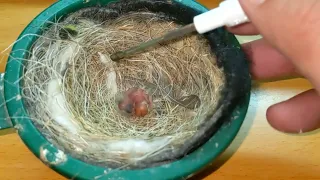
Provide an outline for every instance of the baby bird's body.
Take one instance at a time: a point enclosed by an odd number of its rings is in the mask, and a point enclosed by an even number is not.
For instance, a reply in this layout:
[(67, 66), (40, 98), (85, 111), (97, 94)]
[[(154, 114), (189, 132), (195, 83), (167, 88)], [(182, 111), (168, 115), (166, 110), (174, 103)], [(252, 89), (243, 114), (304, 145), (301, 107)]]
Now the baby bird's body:
[(124, 93), (123, 97), (118, 104), (118, 107), (120, 110), (137, 117), (143, 117), (148, 114), (149, 110), (152, 106), (152, 99), (143, 89), (137, 88), (131, 88), (125, 92)]

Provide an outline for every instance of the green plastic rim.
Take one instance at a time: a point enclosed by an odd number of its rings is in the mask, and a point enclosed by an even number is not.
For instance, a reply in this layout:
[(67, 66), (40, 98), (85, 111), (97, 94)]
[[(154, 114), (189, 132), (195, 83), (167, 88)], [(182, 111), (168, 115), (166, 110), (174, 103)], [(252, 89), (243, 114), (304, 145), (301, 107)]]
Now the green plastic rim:
[[(171, 163), (156, 167), (138, 170), (116, 170), (89, 164), (62, 153), (63, 156), (61, 158), (61, 151), (47, 140), (38, 130), (34, 125), (26, 112), (23, 102), (21, 98), (20, 80), (23, 73), (23, 65), (21, 61), (25, 56), (24, 50), (28, 50), (36, 39), (35, 34), (40, 34), (47, 21), (52, 21), (57, 18), (68, 14), (82, 8), (99, 4), (100, 5), (109, 4), (110, 0), (91, 1), (75, 0), (62, 0), (53, 4), (37, 16), (24, 30), (19, 37), (19, 41), (14, 45), (6, 67), (4, 87), (4, 92), (7, 103), (7, 108), (13, 124), (17, 130), (19, 135), (28, 148), (43, 162), (55, 171), (68, 178), (77, 179), (164, 179), (183, 179), (197, 172), (205, 166), (209, 164), (229, 146), (238, 132), (244, 120), (246, 115), (250, 97), (249, 93), (244, 97), (236, 107), (231, 115), (233, 120), (231, 123), (225, 125), (207, 142), (203, 146), (187, 156)], [(204, 12), (208, 10), (205, 7), (191, 0), (177, 0), (178, 2)], [(240, 45), (234, 35), (229, 34), (232, 45), (240, 49)], [(62, 158), (63, 162), (55, 163)]]

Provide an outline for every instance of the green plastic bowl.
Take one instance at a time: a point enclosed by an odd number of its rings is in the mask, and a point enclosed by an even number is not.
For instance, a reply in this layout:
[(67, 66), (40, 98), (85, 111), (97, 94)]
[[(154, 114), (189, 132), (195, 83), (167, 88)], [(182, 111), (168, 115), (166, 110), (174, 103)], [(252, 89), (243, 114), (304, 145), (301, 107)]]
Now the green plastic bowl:
[[(238, 132), (245, 118), (249, 102), (251, 83), (248, 67), (248, 63), (239, 43), (233, 34), (228, 33), (225, 29), (221, 28), (211, 32), (217, 37), (215, 46), (212, 48), (215, 52), (219, 61), (226, 62), (224, 66), (228, 73), (230, 87), (228, 94), (232, 97), (231, 102), (224, 102), (224, 104), (231, 104), (227, 112), (219, 119), (223, 119), (221, 125), (215, 132), (212, 137), (210, 136), (201, 146), (182, 158), (167, 164), (148, 168), (133, 170), (116, 170), (86, 163), (67, 154), (65, 154), (43, 136), (35, 126), (26, 112), (21, 94), (20, 78), (23, 73), (23, 62), (21, 61), (25, 56), (24, 50), (29, 50), (32, 44), (37, 37), (29, 34), (41, 34), (41, 30), (46, 26), (46, 21), (52, 21), (82, 8), (93, 6), (102, 6), (112, 2), (109, 0), (93, 0), (89, 1), (77, 0), (62, 0), (53, 4), (37, 16), (24, 30), (19, 37), (19, 41), (14, 45), (7, 63), (6, 72), (1, 77), (4, 87), (4, 95), (1, 100), (6, 103), (4, 108), (0, 112), (1, 117), (0, 126), (1, 129), (15, 127), (19, 135), (28, 148), (44, 163), (57, 172), (66, 177), (71, 179), (177, 179), (183, 179), (197, 172), (210, 163), (228, 147)], [(191, 0), (182, 0), (172, 1), (168, 0), (167, 3), (178, 3), (201, 12), (208, 11), (205, 7)], [(64, 157), (64, 161), (60, 163), (56, 163), (61, 157), (61, 152)], [(46, 149), (46, 153), (43, 153), (43, 149)]]

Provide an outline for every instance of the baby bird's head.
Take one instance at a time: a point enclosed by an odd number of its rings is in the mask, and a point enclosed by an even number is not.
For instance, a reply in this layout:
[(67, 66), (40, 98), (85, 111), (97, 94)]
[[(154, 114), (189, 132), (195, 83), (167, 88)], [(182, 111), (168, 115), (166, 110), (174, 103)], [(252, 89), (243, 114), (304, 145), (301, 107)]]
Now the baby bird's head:
[(133, 115), (137, 117), (143, 117), (148, 114), (149, 109), (151, 106), (151, 97), (147, 95), (147, 94), (143, 89), (137, 88), (130, 88), (130, 89), (123, 93), (119, 99), (118, 104), (118, 108), (123, 112)]

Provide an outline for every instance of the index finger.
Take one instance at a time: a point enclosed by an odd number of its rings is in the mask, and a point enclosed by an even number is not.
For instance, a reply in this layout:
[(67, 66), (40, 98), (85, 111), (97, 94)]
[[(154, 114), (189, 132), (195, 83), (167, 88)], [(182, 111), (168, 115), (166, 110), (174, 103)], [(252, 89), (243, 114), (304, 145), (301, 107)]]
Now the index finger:
[(250, 66), (250, 70), (252, 75), (254, 79), (259, 80), (267, 80), (282, 79), (292, 77), (298, 77), (299, 74), (292, 63), (287, 58), (274, 48), (267, 42), (263, 39), (259, 39), (248, 43), (243, 44), (242, 47), (248, 58), (251, 61)]
[(237, 25), (239, 26), (230, 27), (226, 27), (228, 31), (234, 34), (241, 35), (259, 35), (259, 31), (256, 28), (252, 23), (244, 23), (246, 24)]

